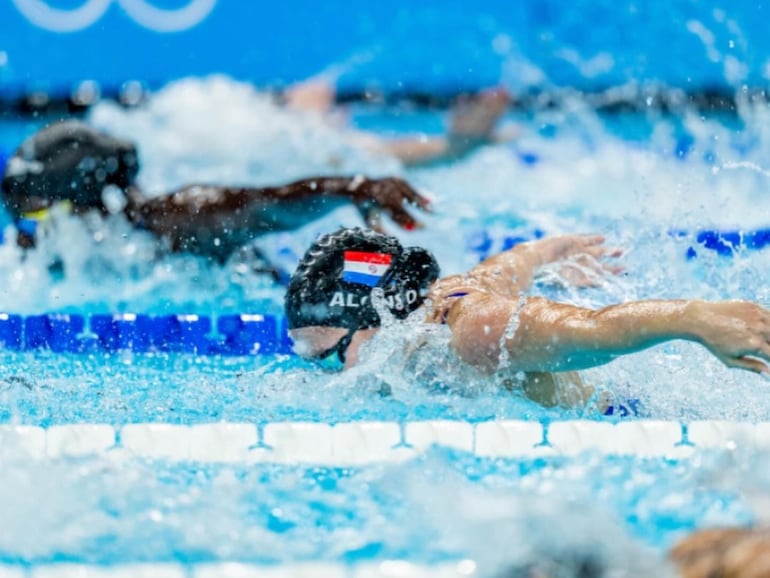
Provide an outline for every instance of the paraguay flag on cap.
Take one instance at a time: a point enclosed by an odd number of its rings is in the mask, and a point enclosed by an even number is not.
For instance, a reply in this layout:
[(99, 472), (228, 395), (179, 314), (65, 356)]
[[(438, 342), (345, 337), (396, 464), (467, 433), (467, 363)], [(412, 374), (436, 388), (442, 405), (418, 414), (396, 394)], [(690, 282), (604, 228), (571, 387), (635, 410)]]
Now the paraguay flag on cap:
[(353, 251), (344, 251), (344, 265), (342, 279), (347, 282), (361, 284), (373, 287), (376, 285), (391, 265), (392, 256), (388, 254)]

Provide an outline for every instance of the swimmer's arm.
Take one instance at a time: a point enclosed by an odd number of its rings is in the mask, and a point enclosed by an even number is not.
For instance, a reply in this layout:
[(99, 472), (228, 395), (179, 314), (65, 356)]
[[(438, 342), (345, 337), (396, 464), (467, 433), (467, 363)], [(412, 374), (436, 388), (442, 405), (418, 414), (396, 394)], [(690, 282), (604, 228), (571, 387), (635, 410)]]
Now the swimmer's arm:
[(220, 223), (230, 229), (246, 229), (253, 234), (292, 230), (302, 227), (342, 206), (353, 204), (360, 212), (370, 227), (379, 224), (379, 215), (384, 212), (399, 225), (409, 230), (420, 225), (404, 207), (409, 204), (428, 210), (428, 200), (400, 178), (371, 179), (363, 176), (350, 177), (321, 177), (305, 179), (275, 187), (242, 188), (190, 185), (162, 199), (154, 199), (133, 207), (133, 215), (140, 215), (144, 224), (154, 219), (173, 220), (173, 216), (191, 221), (192, 227), (213, 227)]
[(534, 243), (521, 243), (511, 249), (488, 258), (468, 272), (467, 277), (477, 283), (484, 288), (504, 296), (513, 297), (525, 292), (530, 288), (536, 272), (546, 262)]
[(345, 204), (353, 204), (359, 211), (368, 226), (380, 229), (380, 214), (385, 213), (398, 225), (408, 230), (418, 227), (420, 223), (406, 210), (405, 205), (411, 205), (428, 211), (429, 201), (402, 179), (393, 177), (373, 179), (358, 175), (354, 177), (326, 177), (306, 179), (280, 187), (264, 189), (260, 195), (269, 203), (273, 203), (271, 210), (279, 209), (280, 219), (275, 219), (272, 214), (268, 215), (275, 226), (281, 226), (283, 230), (297, 228)]
[(471, 97), (466, 97), (454, 105), (449, 130), (447, 136), (429, 137), (424, 135), (387, 141), (380, 147), (407, 165), (423, 165), (438, 164), (456, 161), (468, 155), (480, 147), (496, 141), (495, 126), (510, 104), (510, 94), (501, 87), (494, 87), (483, 91)]
[(443, 137), (416, 137), (412, 138), (400, 138), (378, 143), (384, 153), (394, 157), (401, 161), (405, 166), (416, 166), (436, 162), (440, 162), (451, 160), (449, 153), (449, 140)]
[(326, 215), (339, 208), (350, 204), (348, 189), (354, 183), (354, 178), (340, 177), (321, 177), (317, 178), (304, 179), (276, 187), (244, 189), (246, 210), (253, 219), (250, 226), (262, 232), (273, 232), (294, 230), (306, 225)]
[(222, 233), (218, 229), (227, 230), (243, 234), (257, 234), (290, 230), (301, 227), (347, 203), (341, 191), (350, 185), (352, 178), (320, 178), (306, 179), (275, 187), (234, 187), (203, 185), (188, 185), (167, 195), (148, 198), (137, 192), (129, 196), (126, 212), (131, 220), (150, 230), (158, 232), (177, 231)]
[[(512, 371), (556, 371), (579, 370), (608, 363), (619, 356), (639, 351), (666, 341), (681, 339), (700, 343), (727, 366), (758, 372), (769, 373), (767, 362), (770, 358), (770, 312), (755, 304), (742, 301), (709, 302), (692, 300), (655, 300), (631, 302), (594, 310), (557, 303), (541, 298), (530, 298), (522, 302), (476, 293), (461, 300), (450, 313), (448, 323), (452, 329), (452, 346), (464, 361), (490, 372), (496, 370), (505, 351)], [(508, 322), (517, 318), (517, 324)]]

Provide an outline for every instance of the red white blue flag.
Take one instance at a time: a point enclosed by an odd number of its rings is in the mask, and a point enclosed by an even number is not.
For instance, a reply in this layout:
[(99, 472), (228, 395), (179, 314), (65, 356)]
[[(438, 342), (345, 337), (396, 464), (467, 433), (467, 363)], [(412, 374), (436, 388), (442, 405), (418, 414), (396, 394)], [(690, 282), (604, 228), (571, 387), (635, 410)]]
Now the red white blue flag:
[(344, 265), (342, 279), (347, 282), (362, 284), (373, 287), (376, 285), (391, 265), (392, 256), (388, 254), (374, 253), (354, 251), (344, 251)]

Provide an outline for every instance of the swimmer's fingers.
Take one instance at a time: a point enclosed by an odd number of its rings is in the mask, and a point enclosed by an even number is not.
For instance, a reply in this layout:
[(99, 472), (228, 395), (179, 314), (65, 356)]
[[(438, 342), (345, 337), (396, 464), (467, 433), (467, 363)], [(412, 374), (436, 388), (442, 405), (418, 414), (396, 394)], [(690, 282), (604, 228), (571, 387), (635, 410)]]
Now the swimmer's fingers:
[(603, 273), (609, 274), (614, 276), (622, 274), (626, 269), (625, 267), (621, 265), (614, 262), (608, 262), (604, 259), (608, 256), (606, 255), (601, 258), (595, 258), (595, 268), (599, 271)]
[(585, 279), (581, 286), (600, 286), (602, 279), (608, 275), (619, 275), (626, 269), (622, 266), (606, 262), (595, 257), (586, 254), (582, 254), (565, 261), (563, 266), (566, 270), (572, 268), (580, 271)]
[(600, 246), (596, 247), (593, 247), (588, 250), (589, 254), (597, 258), (618, 258), (623, 256), (625, 252), (621, 247), (615, 247)]
[(602, 270), (610, 272), (618, 272), (624, 270), (622, 266), (617, 264), (615, 261), (607, 261), (610, 255), (606, 255), (601, 252), (584, 252), (586, 253), (581, 253), (564, 260), (566, 263), (573, 262), (599, 270)]
[(770, 345), (765, 338), (761, 342), (759, 346), (755, 348), (755, 351), (751, 353), (756, 356), (765, 360), (770, 361)]
[(428, 199), (422, 196), (405, 181), (397, 178), (387, 179), (389, 189), (388, 194), (384, 195), (378, 199), (383, 210), (387, 212), (393, 221), (402, 228), (406, 230), (412, 230), (422, 227), (422, 223), (418, 221), (406, 210), (405, 205), (412, 205), (428, 211), (429, 203)]
[(358, 207), (363, 219), (368, 227), (378, 232), (385, 232), (382, 221), (382, 213), (386, 212), (395, 223), (400, 227), (406, 230), (414, 230), (423, 227), (422, 223), (415, 220), (406, 210), (401, 207), (379, 207), (369, 204), (365, 204)]
[(381, 210), (377, 207), (370, 203), (362, 203), (357, 206), (358, 210), (367, 226), (367, 227), (383, 234), (384, 230), (382, 225)]
[(723, 363), (729, 367), (747, 370), (757, 374), (770, 375), (770, 368), (766, 362), (756, 357), (750, 356), (743, 356), (729, 359), (722, 359)]
[(410, 194), (408, 200), (409, 203), (420, 208), (421, 210), (429, 213), (432, 212), (431, 200), (427, 197), (421, 194), (415, 190), (410, 188)]
[(405, 203), (412, 205), (419, 208), (424, 211), (429, 212), (431, 211), (429, 199), (421, 194), (403, 179), (393, 178), (392, 181), (395, 191), (395, 195), (402, 204)]
[(577, 235), (576, 238), (580, 240), (583, 244), (587, 246), (596, 245), (601, 245), (605, 242), (606, 238), (602, 235), (598, 234), (586, 234), (582, 235)]
[(718, 355), (721, 361), (729, 367), (742, 369), (766, 375), (770, 375), (770, 367), (767, 362), (770, 361), (770, 344), (757, 336), (749, 339), (749, 345), (730, 355)]
[(373, 218), (375, 212), (386, 212), (396, 224), (407, 230), (411, 230), (422, 227), (421, 223), (414, 218), (406, 209), (405, 205), (412, 205), (429, 212), (430, 201), (418, 192), (402, 179), (392, 177), (379, 179), (365, 179), (354, 191), (354, 201), (368, 225)]
[(568, 235), (553, 237), (533, 242), (539, 249), (544, 262), (551, 262), (562, 259), (567, 259), (582, 255), (587, 255), (596, 259), (617, 258), (623, 255), (624, 251), (618, 247), (609, 247), (605, 245), (605, 236), (590, 234), (588, 235)]
[(624, 251), (618, 247), (608, 247), (605, 245), (606, 237), (599, 234), (585, 234), (581, 235), (568, 236), (567, 238), (572, 239), (574, 245), (592, 253), (597, 252), (597, 251), (605, 255), (620, 256)]
[(625, 251), (621, 247), (613, 246), (606, 246), (605, 244), (606, 238), (600, 235), (586, 235), (581, 238), (582, 242), (582, 246), (581, 249), (586, 253), (596, 258), (617, 258), (622, 257)]
[(402, 207), (388, 207), (386, 210), (391, 218), (397, 225), (406, 230), (415, 230), (423, 227), (423, 224), (415, 219), (411, 214)]

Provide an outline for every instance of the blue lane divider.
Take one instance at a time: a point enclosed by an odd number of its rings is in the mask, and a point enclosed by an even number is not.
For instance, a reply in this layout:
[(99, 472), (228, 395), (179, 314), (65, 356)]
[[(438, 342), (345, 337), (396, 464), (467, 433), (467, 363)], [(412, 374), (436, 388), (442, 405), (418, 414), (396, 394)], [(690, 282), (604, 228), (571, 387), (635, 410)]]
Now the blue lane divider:
[(193, 315), (172, 315), (154, 318), (151, 327), (152, 345), (159, 351), (178, 352), (209, 353), (215, 343), (207, 338), (211, 330), (212, 324), (210, 318)]
[(612, 405), (608, 407), (603, 411), (603, 415), (619, 417), (639, 416), (641, 412), (641, 402), (637, 399), (628, 399), (628, 400), (616, 402)]
[(24, 321), (24, 344), (26, 348), (33, 349), (45, 348), (57, 352), (75, 351), (81, 346), (77, 336), (83, 333), (85, 322), (84, 317), (77, 315), (65, 315), (54, 314), (52, 315), (37, 315), (27, 317)]
[(0, 343), (4, 348), (17, 350), (22, 347), (22, 330), (23, 318), (19, 315), (0, 314)]
[[(696, 236), (696, 244), (706, 249), (714, 251), (721, 255), (728, 256), (732, 256), (736, 251), (743, 250), (759, 250), (764, 248), (770, 244), (770, 228), (745, 231), (714, 231), (706, 230), (698, 232)], [(693, 246), (688, 251), (688, 257), (695, 257), (697, 254)]]
[(272, 316), (256, 315), (228, 315), (217, 318), (217, 331), (225, 337), (223, 345), (226, 350), (234, 354), (245, 355), (260, 353), (268, 354), (274, 353), (280, 349), (279, 344), (280, 339), (276, 318)]
[(99, 347), (109, 352), (123, 350), (130, 350), (138, 352), (146, 352), (152, 348), (152, 319), (146, 315), (121, 314), (109, 315), (103, 314), (101, 315), (93, 315), (90, 320), (90, 330), (97, 338)]
[(285, 319), (271, 315), (253, 314), (220, 315), (215, 322), (210, 317), (194, 315), (175, 315), (153, 316), (137, 314), (96, 314), (88, 316), (76, 314), (49, 314), (26, 316), (0, 313), (0, 347), (9, 350), (49, 350), (55, 352), (75, 353), (132, 351), (137, 353), (160, 352), (192, 353), (202, 355), (264, 355), (292, 353), (292, 343), (287, 332)]
[[(770, 246), (770, 227), (750, 230), (701, 230), (694, 233), (678, 230), (667, 231), (668, 235), (675, 238), (692, 238), (694, 243), (686, 249), (685, 257), (689, 260), (697, 257), (700, 249), (714, 252), (721, 256), (732, 257), (737, 252), (761, 250)], [(483, 230), (475, 232), (468, 237), (466, 244), (467, 249), (478, 256), (480, 261), (499, 252), (507, 250), (522, 242), (530, 241), (544, 237), (546, 233), (538, 228), (528, 230), (496, 232)]]

